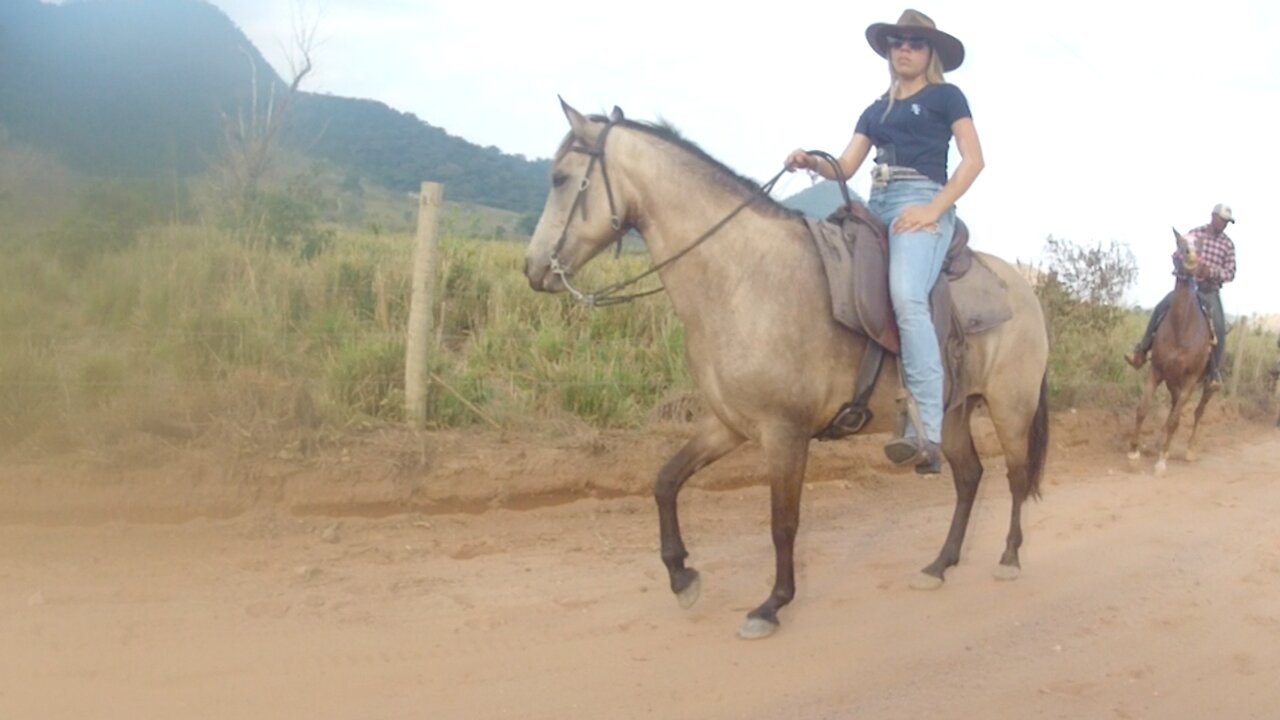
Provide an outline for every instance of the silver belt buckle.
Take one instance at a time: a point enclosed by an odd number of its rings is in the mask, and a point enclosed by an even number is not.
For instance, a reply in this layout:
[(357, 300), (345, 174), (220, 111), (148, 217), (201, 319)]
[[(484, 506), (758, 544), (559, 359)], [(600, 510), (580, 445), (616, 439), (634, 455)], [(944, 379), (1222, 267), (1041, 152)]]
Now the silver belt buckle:
[(890, 166), (883, 164), (877, 164), (873, 166), (872, 177), (874, 187), (883, 188), (889, 184), (891, 177), (891, 173)]

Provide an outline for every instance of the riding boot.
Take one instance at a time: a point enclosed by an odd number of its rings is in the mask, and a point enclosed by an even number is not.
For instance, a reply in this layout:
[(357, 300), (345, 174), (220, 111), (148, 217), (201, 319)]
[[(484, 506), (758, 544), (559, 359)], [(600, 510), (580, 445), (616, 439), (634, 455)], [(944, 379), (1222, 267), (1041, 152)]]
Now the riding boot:
[(1125, 361), (1135, 369), (1139, 369), (1147, 362), (1147, 355), (1150, 351), (1156, 331), (1171, 303), (1173, 293), (1171, 292), (1161, 300), (1153, 310), (1141, 341), (1137, 344), (1132, 352), (1124, 356)]
[(1146, 363), (1148, 348), (1144, 347), (1145, 341), (1136, 345), (1132, 353), (1124, 355), (1125, 361), (1135, 369), (1139, 369)]
[(915, 467), (915, 473), (922, 475), (941, 474), (942, 456), (940, 446), (932, 441), (927, 441), (921, 451), (921, 454), (925, 457)]
[(1209, 363), (1205, 375), (1205, 382), (1208, 390), (1216, 392), (1221, 389), (1221, 380), (1218, 354), (1215, 347), (1213, 352), (1211, 353)]
[(1149, 330), (1140, 342), (1136, 344), (1132, 352), (1124, 356), (1125, 361), (1135, 369), (1139, 369), (1145, 364), (1154, 339), (1154, 333)]

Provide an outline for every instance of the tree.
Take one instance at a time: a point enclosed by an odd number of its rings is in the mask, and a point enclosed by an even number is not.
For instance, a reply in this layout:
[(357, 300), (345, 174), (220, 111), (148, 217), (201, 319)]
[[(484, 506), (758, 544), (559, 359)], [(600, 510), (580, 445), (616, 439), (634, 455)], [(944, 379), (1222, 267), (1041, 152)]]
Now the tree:
[(241, 48), (249, 63), (249, 108), (240, 107), (233, 117), (226, 113), (222, 114), (223, 136), (223, 154), (215, 170), (221, 195), (236, 228), (253, 234), (267, 222), (262, 201), (262, 187), (275, 158), (275, 149), (281, 130), (301, 93), (301, 86), (314, 69), (313, 55), (318, 29), (318, 20), (308, 20), (296, 5), (293, 18), (292, 51), (288, 54), (289, 78), (287, 86), (280, 83), (272, 72), (265, 94), (259, 87), (259, 66), (249, 49)]
[(1127, 246), (1112, 240), (1106, 247), (1100, 243), (1085, 248), (1066, 240), (1049, 236), (1046, 241), (1047, 269), (1041, 277), (1036, 289), (1052, 333), (1056, 335), (1060, 330), (1105, 331), (1115, 327), (1123, 316), (1123, 309), (1119, 307), (1120, 300), (1138, 276), (1136, 260)]

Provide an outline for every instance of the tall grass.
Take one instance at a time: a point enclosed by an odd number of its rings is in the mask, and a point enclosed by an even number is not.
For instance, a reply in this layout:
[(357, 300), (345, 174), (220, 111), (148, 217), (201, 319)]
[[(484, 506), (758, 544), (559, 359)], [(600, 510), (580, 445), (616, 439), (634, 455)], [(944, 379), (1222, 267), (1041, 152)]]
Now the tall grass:
[[(69, 261), (50, 248), (54, 235), (6, 238), (0, 283), (0, 446), (23, 442), (67, 448), (137, 427), (186, 438), (219, 431), (247, 439), (305, 428), (336, 429), (402, 421), (404, 334), (408, 313), (412, 240), (405, 234), (339, 232), (330, 248), (313, 258), (244, 244), (208, 227), (177, 226), (140, 232), (137, 241)], [(659, 416), (682, 415), (689, 402), (682, 329), (662, 294), (628, 305), (596, 310), (576, 306), (566, 297), (532, 293), (520, 271), (524, 249), (520, 245), (447, 237), (443, 239), (428, 413), (430, 426), (441, 428), (493, 423), (506, 427), (586, 424), (597, 427), (638, 427)], [(1140, 336), (1145, 314), (1131, 313), (1109, 330), (1055, 326), (1049, 378), (1055, 407), (1128, 404), (1138, 396), (1142, 380), (1120, 357)], [(1228, 385), (1240, 354), (1239, 396), (1263, 397), (1275, 335), (1238, 330), (1228, 338)], [(619, 259), (603, 258), (582, 272), (581, 282), (594, 287), (647, 268), (647, 256), (625, 254)]]
[[(41, 430), (61, 433), (69, 442), (95, 424), (185, 423), (196, 428), (227, 422), (250, 434), (293, 426), (298, 403), (315, 410), (315, 421), (335, 428), (402, 419), (404, 334), (408, 313), (412, 238), (402, 235), (342, 233), (328, 251), (306, 261), (295, 254), (243, 246), (217, 231), (198, 227), (175, 227), (144, 232), (134, 244), (68, 264), (47, 250), (48, 239), (9, 244), (1, 275), (0, 326), (0, 437), (9, 444)], [(438, 332), (432, 357), (429, 422), (438, 428), (493, 422), (508, 426), (566, 420), (611, 428), (642, 424), (664, 397), (685, 387), (682, 332), (661, 296), (624, 308), (594, 311), (573, 306), (566, 298), (533, 294), (520, 272), (524, 248), (511, 244), (447, 238), (442, 242), (441, 291), (435, 319)], [(583, 274), (585, 282), (604, 282), (647, 267), (645, 257), (626, 255)]]
[[(1059, 318), (1053, 328), (1049, 368), (1050, 400), (1055, 407), (1098, 407), (1107, 408), (1134, 407), (1141, 396), (1147, 377), (1146, 369), (1135, 371), (1122, 359), (1141, 338), (1150, 316), (1149, 311), (1131, 310), (1122, 314), (1112, 327), (1081, 327)], [(1228, 324), (1222, 371), (1224, 390), (1223, 399), (1248, 414), (1271, 412), (1273, 387), (1269, 381), (1269, 371), (1277, 358), (1276, 335), (1257, 326), (1239, 322)], [(1157, 402), (1166, 403), (1168, 395), (1161, 387)]]

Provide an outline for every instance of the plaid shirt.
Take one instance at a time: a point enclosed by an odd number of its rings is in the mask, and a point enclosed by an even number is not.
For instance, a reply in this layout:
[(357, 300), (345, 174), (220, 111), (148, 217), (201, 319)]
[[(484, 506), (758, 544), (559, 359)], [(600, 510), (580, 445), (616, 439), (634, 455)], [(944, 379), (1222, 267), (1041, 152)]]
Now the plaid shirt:
[[(1236, 271), (1235, 247), (1232, 240), (1224, 233), (1216, 235), (1211, 223), (1196, 228), (1187, 233), (1187, 237), (1194, 240), (1197, 254), (1204, 269), (1204, 277), (1199, 286), (1207, 291), (1217, 291), (1223, 284), (1233, 281)], [(1179, 252), (1174, 252), (1175, 262), (1179, 259)]]

